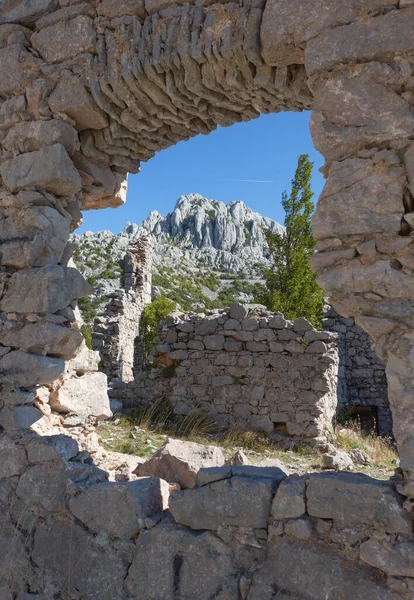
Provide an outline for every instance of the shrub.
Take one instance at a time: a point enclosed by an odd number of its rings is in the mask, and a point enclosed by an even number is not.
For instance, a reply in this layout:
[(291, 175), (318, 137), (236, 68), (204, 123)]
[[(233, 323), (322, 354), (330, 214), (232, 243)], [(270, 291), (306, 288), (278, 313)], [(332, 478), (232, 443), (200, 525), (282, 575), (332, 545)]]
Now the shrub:
[(162, 296), (160, 296), (147, 305), (144, 310), (142, 323), (143, 327), (143, 335), (145, 354), (148, 356), (152, 348), (154, 339), (156, 335), (159, 324), (165, 319), (168, 314), (176, 308), (176, 303)]

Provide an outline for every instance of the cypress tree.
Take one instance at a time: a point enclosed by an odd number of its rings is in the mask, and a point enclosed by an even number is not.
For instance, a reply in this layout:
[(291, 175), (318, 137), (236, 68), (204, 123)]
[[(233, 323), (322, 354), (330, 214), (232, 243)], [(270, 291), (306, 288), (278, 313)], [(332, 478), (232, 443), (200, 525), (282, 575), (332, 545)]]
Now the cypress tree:
[(321, 320), (323, 315), (323, 291), (317, 283), (314, 275), (310, 267), (310, 259), (314, 252), (316, 242), (313, 237), (311, 225), (311, 219), (314, 209), (312, 199), (311, 182), (313, 163), (310, 162), (308, 155), (301, 155), (298, 160), (298, 164), (292, 184), (292, 189), (289, 197), (285, 191), (282, 197), (282, 203), (285, 213), (285, 232), (281, 234), (276, 232), (266, 231), (266, 238), (273, 261), (272, 267), (264, 269), (265, 284), (260, 287), (256, 300), (266, 305), (269, 310), (282, 312), (286, 318), (293, 320), (299, 317), (305, 317), (316, 327), (320, 327)]

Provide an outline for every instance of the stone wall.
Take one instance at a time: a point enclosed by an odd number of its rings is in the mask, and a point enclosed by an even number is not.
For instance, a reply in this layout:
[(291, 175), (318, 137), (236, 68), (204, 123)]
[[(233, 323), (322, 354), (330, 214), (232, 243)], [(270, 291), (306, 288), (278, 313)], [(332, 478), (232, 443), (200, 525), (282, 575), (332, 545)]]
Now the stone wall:
[(357, 409), (361, 407), (372, 409), (372, 419), (367, 415), (367, 427), (370, 420), (375, 428), (376, 426), (379, 435), (392, 436), (392, 417), (388, 399), (388, 389), (384, 362), (376, 354), (372, 348), (373, 340), (363, 329), (356, 324), (353, 318), (340, 317), (333, 307), (327, 307), (323, 321), (323, 329), (337, 333), (338, 339), (339, 365), (338, 374), (338, 415), (345, 409), (353, 407)]
[(148, 238), (140, 238), (125, 256), (122, 265), (123, 277), (121, 283), (121, 289), (111, 294), (106, 315), (96, 318), (94, 322), (92, 342), (94, 350), (99, 350), (101, 358), (100, 368), (108, 377), (108, 383), (111, 388), (113, 380), (127, 382), (133, 379), (135, 369), (141, 367), (143, 358), (142, 349), (139, 344), (142, 316), (145, 305), (151, 302), (151, 282), (152, 250)]
[[(385, 363), (402, 479), (391, 483), (358, 481), (355, 487), (341, 494), (350, 509), (336, 513), (338, 481), (322, 486), (318, 495), (312, 474), (306, 490), (307, 511), (322, 532), (339, 522), (344, 527), (331, 547), (326, 534), (312, 533), (306, 544), (293, 541), (310, 525), (284, 524), (284, 539), (262, 553), (260, 540), (269, 535), (259, 507), (270, 503), (254, 492), (267, 485), (242, 483), (235, 503), (232, 493), (220, 516), (227, 527), (237, 513), (251, 517), (252, 529), (241, 526), (227, 544), (216, 537), (214, 518), (201, 533), (166, 524), (140, 534), (140, 519), (162, 509), (162, 486), (157, 480), (150, 501), (139, 483), (141, 499), (114, 509), (113, 495), (126, 499), (123, 485), (101, 486), (93, 465), (83, 464), (74, 447), (65, 450), (62, 439), (40, 440), (40, 451), (30, 449), (31, 437), (3, 425), (0, 434), (1, 535), (0, 554), (2, 595), (8, 600), (36, 594), (43, 600), (62, 597), (106, 600), (135, 596), (166, 599), (199, 597), (264, 598), (293, 596), (318, 600), (324, 597), (396, 600), (412, 598), (413, 535), (410, 511), (414, 494), (413, 330), (414, 258), (414, 98), (414, 7), (411, 0), (355, 0), (351, 2), (266, 0), (220, 3), (161, 0), (73, 2), (69, 0), (4, 0), (0, 5), (0, 220), (1, 414), (25, 415), (7, 422), (24, 430), (38, 417), (33, 402), (36, 386), (54, 382), (65, 370), (64, 360), (72, 358), (83, 343), (72, 324), (74, 301), (92, 290), (76, 270), (67, 266), (71, 250), (67, 237), (81, 222), (81, 210), (120, 205), (125, 199), (125, 177), (160, 150), (198, 134), (277, 111), (312, 109), (311, 129), (315, 147), (324, 154), (326, 183), (312, 222), (318, 252), (312, 261), (318, 280), (340, 314), (355, 318), (374, 339), (376, 352)], [(369, 516), (358, 508), (370, 498)], [(133, 527), (120, 528), (118, 517)], [(402, 511), (400, 493), (408, 498)]]
[(129, 404), (151, 402), (164, 396), (169, 400), (175, 413), (183, 415), (198, 407), (206, 410), (214, 416), (219, 426), (225, 428), (237, 424), (243, 427), (305, 438), (312, 438), (331, 435), (337, 404), (337, 382), (338, 360), (336, 334), (316, 330), (304, 319), (298, 319), (293, 323), (285, 320), (280, 313), (272, 314), (260, 305), (242, 305), (235, 303), (231, 308), (208, 316), (171, 314), (163, 324), (155, 342), (153, 359), (157, 368), (151, 371), (142, 372), (125, 388), (113, 389)]

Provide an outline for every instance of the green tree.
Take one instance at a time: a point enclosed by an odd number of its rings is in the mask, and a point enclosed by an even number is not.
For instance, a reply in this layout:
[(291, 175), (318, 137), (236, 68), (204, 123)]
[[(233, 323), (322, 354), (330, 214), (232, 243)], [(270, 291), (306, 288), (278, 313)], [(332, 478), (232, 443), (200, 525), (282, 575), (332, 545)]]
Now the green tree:
[(269, 310), (280, 311), (289, 319), (293, 320), (302, 316), (308, 319), (314, 326), (319, 327), (323, 314), (323, 291), (317, 283), (314, 275), (310, 267), (310, 259), (314, 252), (315, 244), (311, 227), (311, 217), (314, 210), (312, 199), (313, 195), (310, 185), (313, 165), (310, 161), (308, 155), (300, 155), (290, 195), (285, 192), (282, 197), (282, 204), (285, 211), (285, 230), (283, 234), (266, 231), (266, 237), (269, 249), (273, 259), (273, 267), (264, 269), (265, 284), (260, 287), (256, 300), (266, 305)]
[(176, 303), (162, 296), (160, 296), (147, 305), (144, 310), (142, 323), (143, 327), (143, 336), (145, 352), (147, 356), (150, 354), (159, 324), (165, 319), (168, 314), (176, 308)]

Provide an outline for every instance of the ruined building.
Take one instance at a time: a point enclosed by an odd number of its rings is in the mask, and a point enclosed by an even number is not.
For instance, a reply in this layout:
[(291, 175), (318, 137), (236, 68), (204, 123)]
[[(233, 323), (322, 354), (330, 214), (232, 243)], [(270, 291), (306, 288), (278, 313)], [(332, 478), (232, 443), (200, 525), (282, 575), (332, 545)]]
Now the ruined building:
[[(414, 497), (414, 307), (414, 110), (414, 7), (411, 0), (246, 0), (231, 2), (165, 0), (4, 0), (0, 5), (0, 264), (0, 506), (0, 596), (6, 599), (125, 600), (258, 599), (412, 600), (414, 589), (413, 501)], [(271, 112), (312, 110), (311, 131), (315, 147), (324, 155), (326, 183), (312, 222), (318, 250), (312, 262), (318, 281), (340, 315), (352, 318), (372, 336), (376, 353), (385, 363), (393, 425), (400, 461), (395, 476), (388, 482), (353, 473), (314, 473), (301, 477), (289, 476), (277, 469), (234, 467), (200, 471), (195, 488), (171, 491), (167, 482), (153, 476), (131, 482), (107, 482), (108, 474), (86, 460), (72, 439), (62, 434), (46, 436), (26, 431), (42, 415), (36, 403), (37, 387), (59, 379), (84, 342), (74, 323), (75, 300), (93, 290), (69, 263), (71, 252), (68, 236), (80, 224), (83, 210), (120, 206), (125, 200), (127, 172), (137, 173), (142, 162), (177, 142)]]

